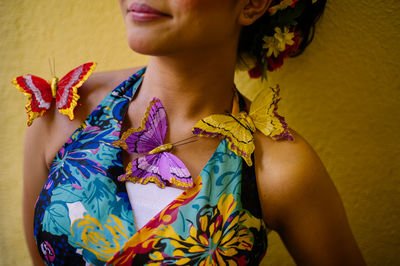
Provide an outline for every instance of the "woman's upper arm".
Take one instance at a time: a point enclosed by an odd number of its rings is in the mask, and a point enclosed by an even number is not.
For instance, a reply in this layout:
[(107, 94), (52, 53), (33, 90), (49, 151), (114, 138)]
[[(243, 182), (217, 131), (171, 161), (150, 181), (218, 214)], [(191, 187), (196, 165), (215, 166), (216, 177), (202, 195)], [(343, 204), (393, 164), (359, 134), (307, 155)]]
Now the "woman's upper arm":
[(318, 157), (313, 150), (301, 136), (293, 132), (296, 141), (280, 141), (276, 142), (264, 136), (256, 135), (256, 147), (255, 161), (259, 193), (264, 219), (270, 227), (278, 232), (288, 250), (298, 265), (365, 265), (364, 261), (349, 226), (342, 202), (335, 187)]
[(24, 150), (23, 175), (23, 220), (25, 235), (29, 250), (34, 263), (34, 265), (43, 265), (43, 261), (38, 252), (33, 232), (33, 222), (35, 202), (48, 176), (48, 171), (45, 159), (45, 151), (46, 135), (43, 131), (43, 121), (39, 121), (42, 119), (36, 119), (32, 126), (27, 128), (25, 136)]

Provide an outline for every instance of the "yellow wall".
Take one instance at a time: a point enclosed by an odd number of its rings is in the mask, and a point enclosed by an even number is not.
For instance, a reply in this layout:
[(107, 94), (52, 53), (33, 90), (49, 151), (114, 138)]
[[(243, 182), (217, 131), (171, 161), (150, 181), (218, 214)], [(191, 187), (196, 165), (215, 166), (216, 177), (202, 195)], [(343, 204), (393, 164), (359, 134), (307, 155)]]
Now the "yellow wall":
[[(399, 143), (400, 91), (399, 68), (400, 0), (378, 1), (374, 0), (330, 0), (313, 44), (300, 58), (288, 60), (284, 68), (270, 76), (271, 83), (279, 82), (282, 89), (281, 113), (285, 114), (289, 124), (303, 134), (319, 153), (342, 196), (352, 228), (367, 261), (371, 265), (400, 265), (399, 210), (400, 147)], [(17, 75), (30, 73), (49, 78), (48, 57), (56, 57), (57, 74), (62, 75), (72, 67), (84, 62), (94, 60), (99, 63), (98, 71), (129, 67), (144, 64), (146, 59), (131, 52), (125, 43), (124, 28), (116, 1), (62, 0), (54, 1), (34, 0), (0, 1), (0, 123), (1, 127), (0, 144), (1, 149), (0, 160), (0, 265), (26, 265), (29, 260), (22, 233), (21, 212), (22, 147), (26, 118), (24, 111), (26, 98), (11, 86), (10, 79)], [(272, 233), (269, 251), (264, 261), (265, 265), (293, 265), (290, 259), (280, 243), (276, 234)], [(239, 87), (249, 88), (249, 81), (243, 77), (238, 80)]]

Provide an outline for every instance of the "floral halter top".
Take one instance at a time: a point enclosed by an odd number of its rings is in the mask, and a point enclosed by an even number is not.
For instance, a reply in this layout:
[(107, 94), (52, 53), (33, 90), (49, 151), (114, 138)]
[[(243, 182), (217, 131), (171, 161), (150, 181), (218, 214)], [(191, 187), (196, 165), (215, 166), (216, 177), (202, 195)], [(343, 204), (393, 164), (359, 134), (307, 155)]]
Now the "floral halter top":
[(124, 183), (118, 181), (117, 177), (124, 172), (121, 149), (111, 144), (119, 139), (123, 117), (132, 98), (140, 83), (145, 69), (142, 69), (120, 85), (109, 94), (73, 134), (60, 150), (53, 161), (48, 179), (44, 186), (36, 203), (34, 221), (34, 233), (40, 254), (48, 265), (89, 265), (147, 265), (233, 265), (258, 264), (264, 255), (267, 247), (267, 229), (262, 219), (255, 178), (254, 168), (247, 166), (242, 159), (229, 150), (227, 142), (223, 139), (198, 177), (194, 178), (194, 187), (184, 191), (137, 232), (132, 210)]

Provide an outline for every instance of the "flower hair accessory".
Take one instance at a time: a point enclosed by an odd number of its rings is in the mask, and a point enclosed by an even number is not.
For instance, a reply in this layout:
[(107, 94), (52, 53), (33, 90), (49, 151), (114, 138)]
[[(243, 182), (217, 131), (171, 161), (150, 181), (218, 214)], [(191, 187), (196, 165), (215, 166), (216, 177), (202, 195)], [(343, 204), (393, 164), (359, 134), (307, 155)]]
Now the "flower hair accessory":
[(298, 24), (298, 20), (302, 15), (307, 6), (316, 4), (317, 0), (273, 0), (266, 14), (259, 20), (262, 20), (259, 26), (257, 35), (255, 41), (256, 45), (253, 43), (251, 51), (241, 55), (238, 67), (239, 70), (247, 70), (251, 78), (267, 78), (267, 71), (273, 71), (282, 66), (284, 59), (297, 54), (300, 45), (303, 40), (308, 38), (308, 36), (303, 36), (302, 32), (297, 28)]

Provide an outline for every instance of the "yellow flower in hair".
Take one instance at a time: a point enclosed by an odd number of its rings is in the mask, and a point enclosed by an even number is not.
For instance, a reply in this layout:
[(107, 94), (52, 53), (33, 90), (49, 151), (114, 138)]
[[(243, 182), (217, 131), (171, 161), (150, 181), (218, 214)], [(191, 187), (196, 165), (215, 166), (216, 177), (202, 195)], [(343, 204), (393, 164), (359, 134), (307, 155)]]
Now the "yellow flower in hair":
[(264, 36), (263, 41), (264, 41), (263, 48), (268, 50), (267, 51), (266, 56), (270, 58), (272, 54), (274, 57), (278, 57), (279, 53), (285, 50), (286, 49), (286, 45), (293, 45), (294, 43), (294, 34), (293, 32), (289, 32), (289, 29), (285, 26), (283, 32), (280, 27), (276, 27), (274, 36)]
[(289, 29), (286, 27), (284, 27), (284, 31), (282, 32), (281, 28), (277, 27), (276, 26), (275, 31), (274, 38), (278, 41), (278, 45), (277, 46), (279, 51), (284, 51), (286, 47), (286, 44), (291, 45), (295, 44), (294, 43), (294, 39), (293, 41), (294, 35), (294, 33), (293, 32), (289, 32)]
[(262, 48), (267, 49), (266, 57), (271, 57), (271, 55), (274, 55), (274, 57), (277, 57), (279, 53), (280, 52), (278, 47), (279, 45), (278, 41), (274, 37), (268, 36), (264, 36), (263, 39), (264, 43)]

